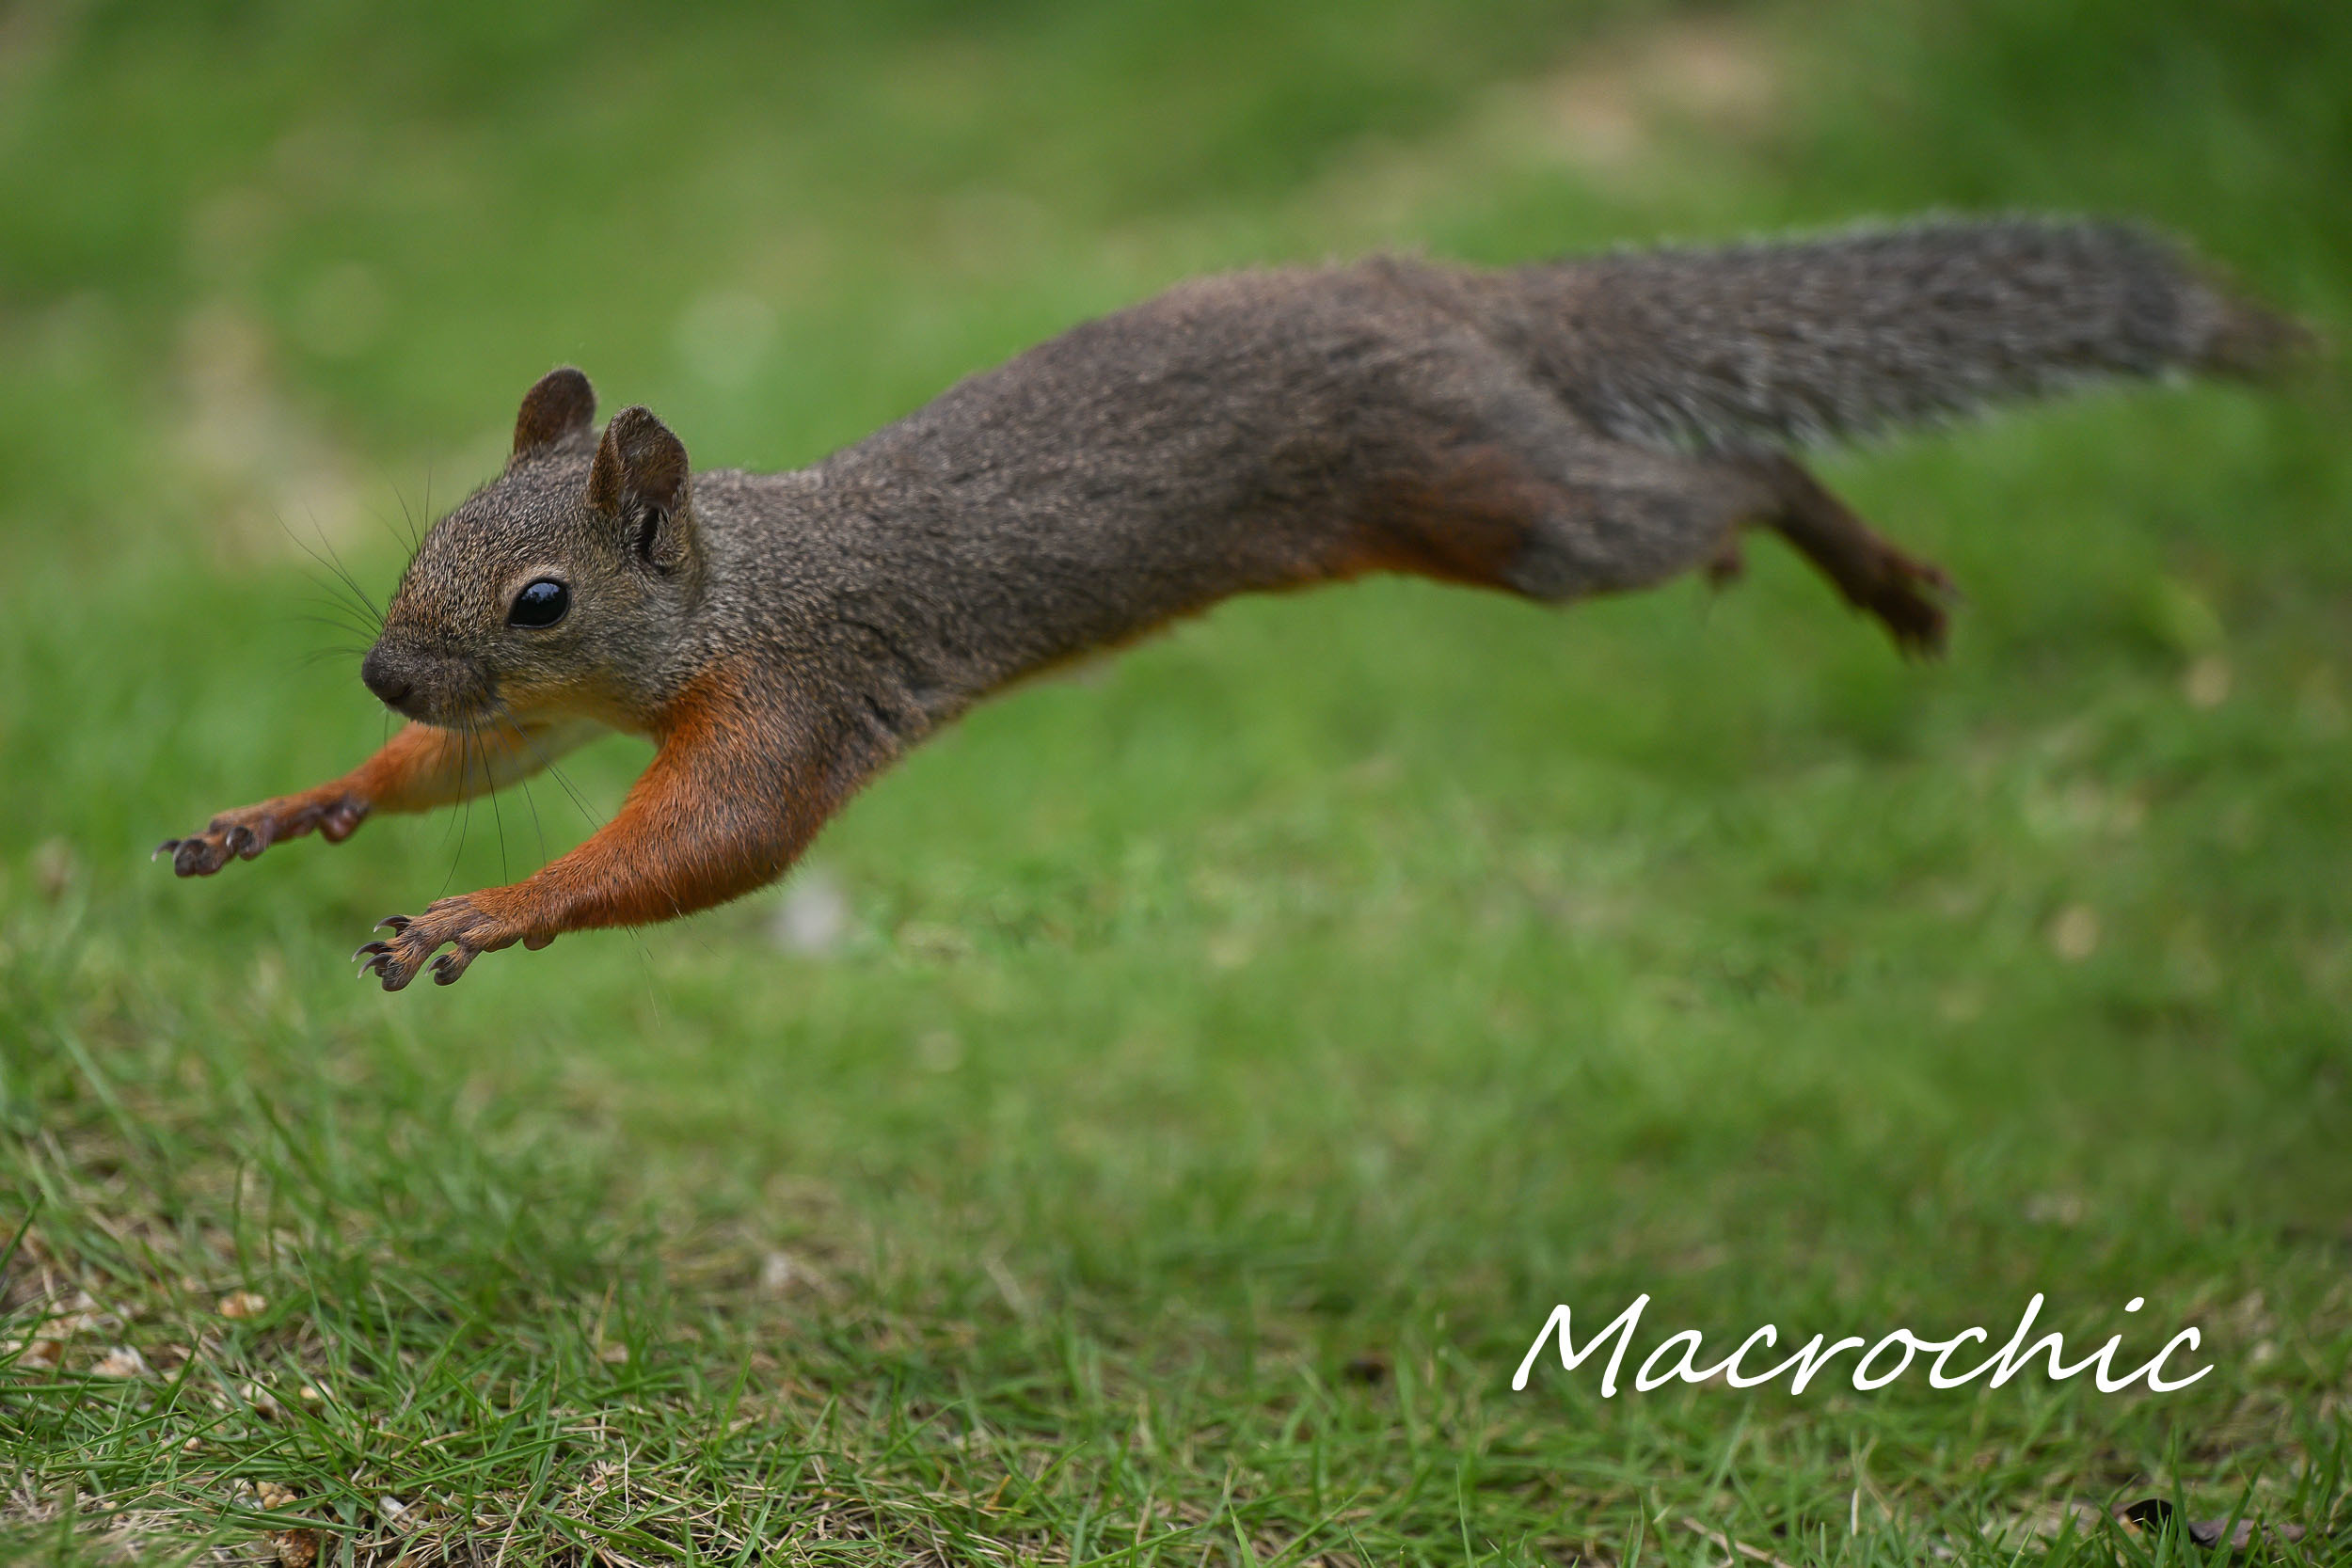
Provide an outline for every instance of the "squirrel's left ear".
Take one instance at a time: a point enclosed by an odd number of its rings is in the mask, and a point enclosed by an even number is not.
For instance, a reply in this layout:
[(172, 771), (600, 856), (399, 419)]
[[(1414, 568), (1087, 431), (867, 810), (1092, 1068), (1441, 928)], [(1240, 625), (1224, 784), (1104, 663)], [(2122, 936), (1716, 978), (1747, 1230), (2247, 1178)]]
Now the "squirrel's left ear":
[(587, 496), (591, 507), (619, 526), (623, 546), (657, 567), (669, 571), (683, 563), (691, 551), (691, 473), (687, 453), (680, 440), (646, 408), (634, 405), (618, 413), (606, 428), (592, 466)]
[(510, 462), (543, 454), (591, 430), (596, 408), (595, 395), (587, 377), (576, 368), (564, 366), (548, 372), (527, 392), (518, 410)]

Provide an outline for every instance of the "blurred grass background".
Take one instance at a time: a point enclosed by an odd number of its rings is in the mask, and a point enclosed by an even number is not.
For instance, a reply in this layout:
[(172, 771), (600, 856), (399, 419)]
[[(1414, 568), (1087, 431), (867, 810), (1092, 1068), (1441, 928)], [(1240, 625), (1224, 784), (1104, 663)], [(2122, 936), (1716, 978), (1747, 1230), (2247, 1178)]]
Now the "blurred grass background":
[[(77, 1561), (119, 1542), (255, 1541), (298, 1518), (338, 1560), (613, 1560), (1720, 1561), (1692, 1521), (1791, 1561), (2153, 1560), (2147, 1540), (2060, 1534), (2067, 1504), (2164, 1492), (2190, 1505), (2342, 1530), (2352, 1311), (2346, 822), (2352, 821), (2352, 453), (2335, 370), (2277, 396), (2207, 388), (2122, 391), (1828, 460), (1830, 482), (1969, 593), (1949, 662), (1909, 669), (1800, 565), (1759, 544), (1749, 581), (1548, 612), (1404, 582), (1232, 606), (1093, 674), (987, 707), (871, 790), (823, 837), (799, 884), (684, 925), (490, 958), (457, 989), (382, 996), (341, 962), (377, 915), (525, 871), (590, 826), (557, 787), (175, 884), (145, 852), (212, 813), (344, 769), (385, 731), (317, 609), (316, 549), (387, 588), (419, 523), (495, 470), (521, 389), (556, 361), (663, 414), (703, 466), (806, 462), (1050, 332), (1205, 268), (1401, 247), (1494, 261), (1656, 238), (1710, 239), (1937, 208), (2118, 211), (2155, 220), (2340, 339), (2352, 315), (2352, 15), (2317, 3), (1470, 4), (539, 8), (28, 4), (0, 13), (0, 1227), (10, 1235), (0, 1406), (13, 1547)], [(2061, 1388), (1598, 1395), (1592, 1374), (1506, 1382), (1554, 1302), (1601, 1321), (1645, 1290), (1656, 1337), (2007, 1327), (2036, 1290), (2071, 1339), (2201, 1326), (2213, 1376), (2160, 1400)], [(568, 769), (592, 809), (610, 810), (644, 753), (614, 740)]]

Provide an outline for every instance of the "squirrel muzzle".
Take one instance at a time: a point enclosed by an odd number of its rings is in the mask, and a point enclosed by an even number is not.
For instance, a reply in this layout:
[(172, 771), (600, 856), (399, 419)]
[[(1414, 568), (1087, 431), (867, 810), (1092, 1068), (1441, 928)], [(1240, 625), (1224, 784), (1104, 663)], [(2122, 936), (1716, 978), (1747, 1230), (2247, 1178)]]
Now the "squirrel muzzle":
[(484, 715), (494, 699), (487, 679), (467, 657), (429, 641), (396, 630), (388, 632), (364, 657), (360, 673), (365, 686), (385, 705), (407, 718), (453, 728)]

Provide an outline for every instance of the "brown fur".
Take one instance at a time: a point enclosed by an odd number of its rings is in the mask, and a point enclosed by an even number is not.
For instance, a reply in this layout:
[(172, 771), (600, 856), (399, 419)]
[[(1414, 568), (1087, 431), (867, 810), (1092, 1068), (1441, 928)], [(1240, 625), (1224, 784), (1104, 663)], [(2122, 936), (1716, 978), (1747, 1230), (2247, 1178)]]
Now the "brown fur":
[[(645, 408), (625, 408), (598, 435), (586, 377), (558, 369), (524, 396), (506, 471), (434, 527), (402, 578), (362, 678), (414, 724), (343, 780), (215, 818), (204, 833), (167, 845), (180, 875), (201, 875), (311, 830), (339, 840), (373, 811), (420, 811), (521, 778), (598, 726), (653, 736), (659, 752), (611, 823), (522, 883), (438, 901), (358, 955), (389, 990), (427, 965), (447, 984), (480, 953), (588, 927), (660, 921), (736, 896), (778, 877), (858, 784), (975, 702), (1031, 675), (1124, 643), (1227, 597), (1397, 571), (1554, 602), (1654, 585), (1689, 569), (1736, 576), (1740, 531), (1760, 526), (1783, 536), (1909, 653), (1943, 646), (1945, 576), (1882, 539), (1777, 448), (2112, 375), (2266, 366), (2295, 336), (2289, 325), (2217, 290), (2169, 245), (2123, 226), (2005, 220), (1869, 231), (1800, 245), (1601, 258), (1489, 272), (1397, 261), (1202, 279), (1044, 343), (800, 473), (693, 472), (681, 441)], [(522, 619), (517, 596), (536, 583), (560, 589), (561, 617)]]
[(1339, 581), (1372, 571), (1422, 576), (1451, 583), (1513, 591), (1512, 569), (1533, 546), (1545, 518), (1564, 509), (1563, 494), (1498, 445), (1484, 445), (1435, 457), (1424, 469), (1391, 474), (1370, 499), (1363, 523), (1326, 578)]

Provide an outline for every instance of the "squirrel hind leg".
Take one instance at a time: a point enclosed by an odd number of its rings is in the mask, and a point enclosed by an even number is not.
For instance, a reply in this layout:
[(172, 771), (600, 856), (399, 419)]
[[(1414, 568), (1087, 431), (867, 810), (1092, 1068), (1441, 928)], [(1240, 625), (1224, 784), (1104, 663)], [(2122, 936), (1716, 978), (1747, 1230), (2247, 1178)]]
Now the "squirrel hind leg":
[(1656, 585), (1721, 555), (1740, 523), (1756, 517), (1770, 502), (1753, 477), (1677, 454), (1661, 454), (1575, 434), (1552, 445), (1495, 441), (1452, 446), (1378, 488), (1360, 544), (1363, 567), (1398, 571), (1494, 589), (1549, 604)]
[(1772, 498), (1752, 476), (1692, 456), (1581, 440), (1557, 453), (1543, 453), (1540, 503), (1526, 512), (1514, 553), (1494, 584), (1543, 602), (1559, 603), (1596, 594), (1649, 589), (1696, 568), (1719, 585), (1738, 578), (1740, 568), (1739, 531), (1772, 507)]
[(1938, 565), (1908, 555), (1867, 524), (1793, 459), (1778, 455), (1740, 461), (1766, 486), (1771, 502), (1757, 520), (1782, 536), (1832, 582), (1851, 605), (1881, 621), (1905, 655), (1932, 657), (1945, 651), (1948, 618), (1945, 603), (1958, 595), (1954, 583)]
[(1943, 570), (1905, 553), (1871, 529), (1792, 459), (1777, 454), (1701, 454), (1663, 451), (1553, 426), (1502, 436), (1493, 440), (1437, 446), (1373, 489), (1360, 529), (1314, 577), (1346, 577), (1366, 569), (1398, 571), (1505, 591), (1548, 604), (1649, 587), (1698, 569), (1719, 584), (1739, 575), (1739, 535), (1748, 527), (1769, 528), (1789, 542), (1856, 608), (1879, 620), (1905, 654), (1933, 656), (1944, 647), (1952, 586)]
[(1785, 455), (1704, 455), (1667, 452), (1581, 437), (1543, 451), (1500, 443), (1457, 449), (1445, 463), (1429, 465), (1409, 483), (1391, 487), (1378, 533), (1391, 544), (1381, 566), (1499, 589), (1548, 603), (1650, 587), (1696, 568), (1720, 584), (1738, 575), (1739, 537), (1747, 527), (1768, 528), (1790, 543), (1856, 608), (1880, 621), (1904, 654), (1931, 657), (1945, 647), (1953, 584), (1939, 567), (1911, 556), (1874, 531), (1803, 467)]

